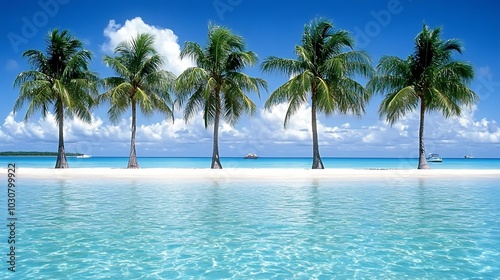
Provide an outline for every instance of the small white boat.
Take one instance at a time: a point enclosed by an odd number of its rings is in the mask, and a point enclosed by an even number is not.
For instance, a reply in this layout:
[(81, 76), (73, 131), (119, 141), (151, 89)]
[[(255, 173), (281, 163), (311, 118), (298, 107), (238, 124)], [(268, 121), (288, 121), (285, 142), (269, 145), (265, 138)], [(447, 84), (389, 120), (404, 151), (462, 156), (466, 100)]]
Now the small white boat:
[(463, 157), (466, 159), (470, 159), (474, 158), (472, 154), (472, 152), (469, 144), (468, 150), (468, 154)]
[(257, 159), (258, 157), (258, 155), (254, 153), (249, 153), (243, 158), (246, 159)]
[(83, 154), (82, 155), (78, 155), (77, 158), (91, 158), (92, 156), (91, 155)]
[(428, 162), (442, 162), (442, 159), (439, 154), (434, 153), (430, 153), (427, 159)]

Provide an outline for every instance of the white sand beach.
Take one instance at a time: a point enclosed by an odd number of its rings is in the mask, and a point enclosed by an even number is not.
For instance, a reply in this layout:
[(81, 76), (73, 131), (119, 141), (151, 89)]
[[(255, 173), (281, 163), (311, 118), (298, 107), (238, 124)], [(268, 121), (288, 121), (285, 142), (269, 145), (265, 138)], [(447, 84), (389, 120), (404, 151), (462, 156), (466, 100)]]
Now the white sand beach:
[[(133, 169), (107, 168), (84, 168), (62, 169), (36, 168), (20, 168), (16, 170), (16, 176), (18, 179), (25, 178), (35, 178), (48, 179), (52, 178), (97, 179), (129, 178), (177, 180), (175, 179), (189, 180), (222, 179), (247, 180), (280, 180), (282, 181), (306, 179), (350, 179), (361, 180), (365, 179), (416, 178), (452, 178), (456, 180), (466, 180), (470, 178), (500, 178), (500, 170), (496, 169), (434, 169), (428, 170), (406, 169), (338, 169), (335, 168), (319, 170), (284, 168), (230, 168), (218, 170), (199, 168), (155, 168)], [(6, 176), (8, 170), (4, 167), (0, 172), (1, 176)]]

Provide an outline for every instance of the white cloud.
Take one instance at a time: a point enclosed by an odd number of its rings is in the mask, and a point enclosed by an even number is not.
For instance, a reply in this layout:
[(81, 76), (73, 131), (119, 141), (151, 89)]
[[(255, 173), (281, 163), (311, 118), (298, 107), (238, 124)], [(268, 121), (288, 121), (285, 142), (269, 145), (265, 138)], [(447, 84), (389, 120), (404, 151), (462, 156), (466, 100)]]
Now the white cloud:
[[(380, 120), (370, 125), (364, 125), (362, 121), (357, 125), (351, 122), (342, 124), (338, 126), (331, 124), (338, 122), (338, 116), (324, 117), (319, 114), (318, 123), (318, 134), (321, 150), (330, 151), (334, 154), (339, 152), (346, 154), (355, 151), (363, 151), (380, 156), (386, 156), (384, 152), (391, 152), (392, 156), (413, 156), (417, 146), (418, 138), (419, 116), (416, 111), (405, 116), (391, 127), (387, 122)], [(425, 122), (425, 142), (427, 150), (455, 149), (458, 153), (468, 143), (479, 143), (497, 145), (500, 141), (500, 131), (498, 123), (494, 120), (483, 119), (475, 120), (475, 112), (478, 108), (474, 107), (470, 108), (464, 108), (460, 117), (445, 118), (439, 114), (427, 114)], [(311, 145), (310, 120), (310, 107), (302, 106), (291, 119), (285, 130), (282, 125), (287, 106), (287, 104), (279, 104), (268, 111), (262, 110), (252, 122), (254, 128), (248, 137), (258, 138), (254, 142), (260, 142), (263, 147), (273, 145)]]
[(51, 138), (51, 135), (57, 135), (57, 127), (53, 116), (49, 113), (46, 120), (39, 119), (38, 121), (34, 122), (17, 122), (14, 117), (14, 115), (11, 111), (7, 117), (6, 117), (2, 126), (1, 127), (2, 131), (8, 135), (13, 139), (17, 141), (26, 140), (35, 141), (39, 140), (43, 141)]
[(365, 143), (371, 143), (376, 141), (376, 138), (374, 133), (371, 133), (367, 135), (362, 138), (362, 141)]
[[(416, 157), (419, 118), (417, 113), (410, 113), (392, 126), (381, 120), (367, 125), (360, 121), (340, 122), (338, 116), (327, 117), (319, 116), (318, 123), (318, 131), (321, 151), (324, 156), (391, 156)], [(233, 127), (222, 121), (219, 132), (220, 147), (224, 155), (244, 155), (250, 151), (269, 156), (277, 155), (290, 156), (309, 156), (311, 148), (310, 107), (302, 106), (290, 120), (286, 129), (282, 126), (288, 104), (280, 104), (268, 110), (260, 109), (256, 115), (243, 125)], [(198, 113), (187, 125), (182, 119), (176, 118), (173, 124), (169, 119), (150, 123), (142, 119), (138, 123), (136, 142), (140, 156), (145, 150), (159, 156), (210, 156), (213, 127), (205, 129), (202, 114)], [(496, 147), (500, 142), (500, 130), (497, 121), (484, 118), (475, 119), (476, 106), (464, 111), (462, 116), (446, 119), (439, 114), (426, 114), (425, 141), (427, 151), (441, 151), (454, 149), (459, 157), (466, 152), (467, 145), (486, 147), (483, 153), (489, 156), (488, 147)], [(65, 120), (65, 137), (67, 150), (89, 153), (99, 153), (103, 155), (128, 155), (130, 139), (130, 118), (123, 119), (115, 125), (104, 122), (101, 118), (94, 116), (91, 123), (86, 123), (80, 120)], [(46, 119), (34, 119), (29, 122), (23, 122), (10, 113), (0, 127), (0, 135), (5, 145), (21, 144), (23, 149), (39, 149), (53, 150), (57, 142), (57, 126), (52, 114), (48, 114)], [(48, 148), (39, 148), (45, 143)]]
[(310, 109), (303, 106), (293, 115), (287, 124), (286, 130), (284, 127), (284, 120), (287, 109), (287, 104), (283, 103), (275, 106), (268, 110), (261, 109), (257, 118), (253, 120), (252, 131), (253, 129), (252, 135), (256, 135), (264, 139), (269, 139), (275, 141), (303, 141), (310, 138)]
[[(297, 112), (292, 116), (288, 123), (286, 128), (282, 127), (288, 104), (283, 103), (275, 106), (268, 110), (261, 109), (257, 117), (252, 122), (250, 131), (247, 136), (253, 138), (255, 143), (261, 143), (261, 146), (282, 145), (291, 145), (310, 146), (312, 137), (311, 126), (311, 108), (305, 105), (301, 106)], [(343, 145), (349, 145), (362, 140), (364, 128), (360, 129), (355, 128), (351, 129), (351, 123), (344, 123), (339, 126), (329, 125), (329, 123), (336, 121), (335, 116), (326, 118), (322, 118), (318, 113), (317, 128), (319, 141), (321, 146), (339, 147)], [(282, 148), (283, 151), (288, 148)]]
[[(128, 152), (130, 141), (130, 130), (131, 118), (121, 120), (116, 124), (105, 123), (100, 117), (93, 116), (90, 124), (78, 119), (65, 119), (64, 131), (66, 151), (92, 153), (100, 149), (105, 155), (111, 152), (120, 151), (124, 153)], [(174, 123), (170, 120), (163, 120), (158, 122), (148, 123), (138, 122), (136, 137), (136, 145), (155, 150), (160, 147), (176, 145), (180, 147), (187, 144), (198, 145), (203, 142), (211, 143), (212, 135), (212, 128), (205, 129), (201, 112), (186, 124), (183, 119), (175, 119)], [(27, 122), (16, 120), (16, 116), (11, 112), (0, 126), (0, 135), (4, 143), (9, 142), (8, 145), (23, 143), (15, 150), (38, 150), (42, 149), (53, 150), (58, 140), (58, 127), (53, 114), (49, 112), (46, 118), (31, 119)], [(244, 135), (241, 131), (230, 126), (226, 122), (221, 122), (220, 135), (221, 141), (242, 139)], [(189, 147), (184, 148), (189, 151)]]
[(123, 26), (115, 22), (115, 20), (110, 20), (108, 25), (104, 30), (104, 35), (107, 41), (102, 47), (104, 52), (112, 53), (117, 45), (124, 40), (128, 41), (135, 37), (139, 33), (148, 33), (155, 36), (155, 48), (164, 60), (164, 69), (171, 71), (178, 76), (185, 69), (194, 65), (194, 63), (187, 59), (181, 60), (179, 56), (181, 48), (178, 42), (178, 38), (172, 30), (146, 24), (139, 16), (135, 18), (130, 20), (126, 20)]

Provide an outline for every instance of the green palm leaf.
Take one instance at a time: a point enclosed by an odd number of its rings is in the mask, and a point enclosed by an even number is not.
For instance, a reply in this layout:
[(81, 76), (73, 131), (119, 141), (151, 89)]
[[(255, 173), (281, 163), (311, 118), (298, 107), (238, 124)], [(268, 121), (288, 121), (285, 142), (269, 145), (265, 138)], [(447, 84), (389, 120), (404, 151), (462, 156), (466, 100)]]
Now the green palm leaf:
[(305, 25), (302, 37), (302, 45), (295, 47), (296, 60), (273, 57), (269, 57), (262, 63), (261, 68), (264, 72), (277, 72), (293, 77), (270, 94), (265, 104), (266, 109), (284, 102), (289, 102), (284, 122), (285, 127), (294, 113), (303, 105), (310, 101), (311, 105), (313, 156), (313, 169), (324, 168), (319, 152), (316, 117), (317, 111), (328, 115), (338, 112), (343, 114), (350, 113), (357, 115), (364, 113), (364, 108), (371, 96), (370, 92), (365, 89), (353, 79), (358, 76), (371, 77), (373, 71), (370, 58), (365, 52), (353, 51), (354, 40), (347, 31), (343, 30), (334, 31), (332, 23), (328, 19), (318, 18)]
[(20, 93), (14, 105), (14, 112), (21, 110), (28, 101), (28, 106), (25, 116), (25, 122), (39, 111), (45, 118), (51, 107), (59, 129), (59, 139), (58, 154), (55, 168), (65, 168), (69, 167), (65, 156), (63, 126), (65, 117), (77, 117), (87, 122), (91, 122), (91, 109), (93, 105), (93, 97), (97, 94), (98, 82), (97, 75), (87, 69), (93, 55), (90, 51), (83, 49), (81, 41), (75, 38), (66, 30), (60, 31), (54, 28), (46, 37), (47, 50), (45, 54), (37, 50), (28, 50), (23, 53), (23, 57), (27, 58), (33, 69), (19, 74), (14, 81), (14, 86), (20, 88)]
[(175, 77), (172, 73), (161, 69), (163, 61), (154, 48), (154, 36), (147, 34), (139, 34), (131, 40), (119, 43), (115, 49), (115, 57), (105, 56), (103, 59), (104, 63), (114, 70), (117, 76), (103, 79), (101, 85), (107, 90), (97, 98), (99, 103), (106, 102), (110, 102), (110, 107), (108, 111), (108, 116), (112, 122), (118, 122), (123, 114), (130, 108), (132, 109), (131, 140), (130, 155), (128, 168), (139, 168), (137, 160), (135, 145), (136, 121), (136, 109), (139, 108), (146, 117), (150, 117), (156, 112), (162, 113), (165, 117), (173, 120), (172, 101), (170, 95)]
[(205, 127), (214, 125), (214, 141), (211, 168), (222, 168), (219, 157), (218, 146), (218, 130), (221, 117), (233, 126), (244, 113), (254, 113), (257, 107), (244, 92), (255, 91), (260, 97), (260, 89), (267, 87), (266, 81), (251, 77), (241, 72), (245, 67), (254, 65), (257, 61), (257, 55), (250, 51), (245, 51), (245, 44), (243, 38), (233, 33), (225, 27), (209, 24), (208, 39), (207, 45), (203, 47), (193, 42), (186, 42), (181, 51), (180, 57), (193, 59), (197, 66), (186, 69), (176, 80), (175, 89), (177, 93), (176, 104), (184, 107), (184, 120), (187, 121), (194, 117), (198, 112), (202, 111)]
[(439, 111), (446, 117), (460, 115), (462, 106), (470, 105), (478, 100), (477, 95), (467, 87), (475, 75), (472, 66), (467, 63), (452, 60), (453, 52), (461, 53), (463, 48), (459, 40), (453, 38), (444, 42), (441, 38), (441, 28), (430, 29), (428, 26), (424, 25), (422, 30), (415, 39), (415, 51), (405, 60), (395, 57), (382, 57), (377, 67), (377, 75), (368, 82), (367, 89), (372, 92), (377, 92), (386, 95), (379, 108), (379, 114), (392, 124), (414, 110), (420, 108), (419, 145), (419, 163), (418, 168), (428, 168), (424, 144), (424, 124), (425, 112), (432, 111)]

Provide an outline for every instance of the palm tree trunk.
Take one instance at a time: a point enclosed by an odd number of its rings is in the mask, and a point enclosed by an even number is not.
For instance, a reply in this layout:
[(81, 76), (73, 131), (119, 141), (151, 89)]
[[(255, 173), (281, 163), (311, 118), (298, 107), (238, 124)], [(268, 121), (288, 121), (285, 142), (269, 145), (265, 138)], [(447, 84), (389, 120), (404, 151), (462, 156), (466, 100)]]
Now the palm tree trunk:
[(212, 156), (211, 169), (222, 169), (222, 166), (220, 162), (218, 144), (218, 132), (220, 117), (220, 99), (219, 94), (217, 94), (216, 99), (217, 104), (215, 105), (217, 106), (214, 121), (213, 143), (213, 152)]
[(58, 107), (58, 113), (57, 111), (59, 121), (58, 122), (59, 135), (58, 136), (58, 151), (56, 163), (55, 168), (69, 168), (65, 153), (64, 140), (64, 134), (63, 130), (64, 126), (64, 116), (63, 111), (62, 104), (63, 103), (59, 102)]
[(311, 123), (312, 127), (313, 149), (313, 160), (312, 169), (324, 169), (324, 166), (321, 159), (319, 151), (318, 135), (317, 130), (316, 109), (316, 102), (314, 93), (312, 94), (311, 103)]
[(131, 142), (129, 160), (127, 168), (139, 168), (138, 162), (137, 161), (135, 144), (136, 128), (136, 104), (135, 100), (132, 100), (132, 114), (131, 135)]
[(422, 96), (421, 101), (420, 115), (419, 136), (419, 156), (418, 169), (430, 169), (430, 167), (427, 162), (424, 144), (424, 130), (425, 110), (425, 106), (426, 106), (424, 98)]

